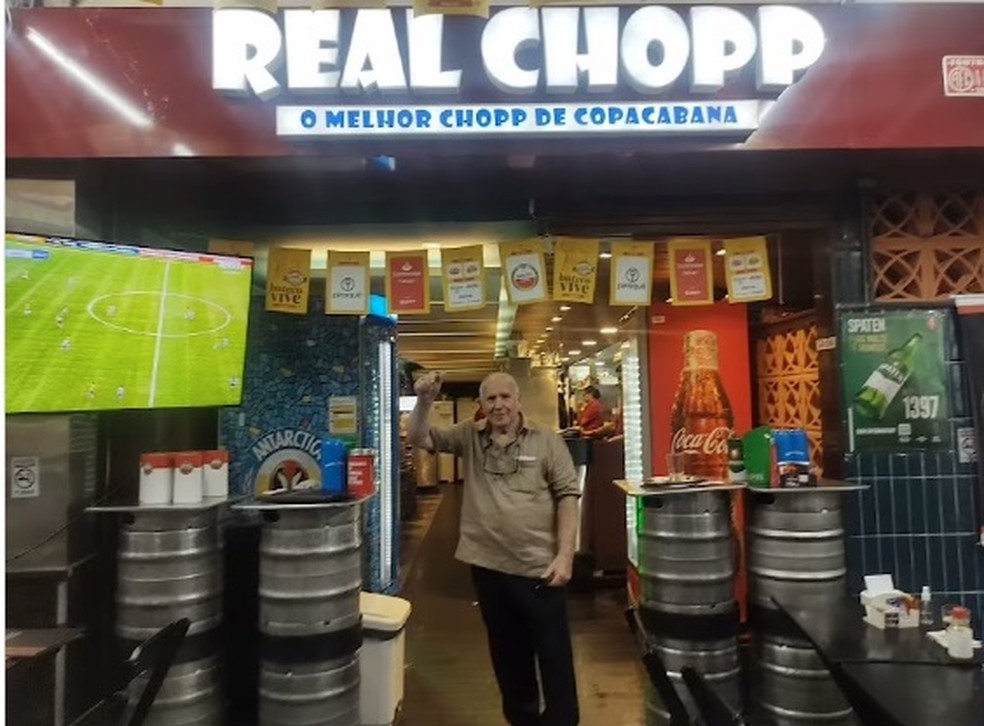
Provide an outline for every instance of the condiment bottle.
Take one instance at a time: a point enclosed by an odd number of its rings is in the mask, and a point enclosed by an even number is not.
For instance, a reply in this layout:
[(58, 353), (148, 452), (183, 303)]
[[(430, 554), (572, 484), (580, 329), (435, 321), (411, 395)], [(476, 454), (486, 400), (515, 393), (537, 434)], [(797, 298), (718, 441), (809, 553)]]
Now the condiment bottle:
[(931, 608), (931, 594), (929, 585), (923, 585), (920, 600), (920, 626), (931, 626), (933, 623), (933, 616)]
[(951, 622), (947, 629), (946, 639), (948, 655), (955, 659), (967, 660), (973, 658), (973, 636), (970, 626), (970, 612), (966, 607), (956, 606), (951, 613)]

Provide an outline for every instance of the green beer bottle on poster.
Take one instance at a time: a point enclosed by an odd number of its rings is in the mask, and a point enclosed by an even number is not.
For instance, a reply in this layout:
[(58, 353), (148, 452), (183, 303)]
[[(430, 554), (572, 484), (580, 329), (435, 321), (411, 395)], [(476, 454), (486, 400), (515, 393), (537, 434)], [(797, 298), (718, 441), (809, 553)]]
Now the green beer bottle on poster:
[(910, 337), (904, 345), (889, 352), (885, 359), (871, 374), (854, 398), (854, 405), (863, 415), (873, 420), (880, 420), (896, 396), (913, 372), (916, 358), (922, 339), (921, 334), (917, 333)]

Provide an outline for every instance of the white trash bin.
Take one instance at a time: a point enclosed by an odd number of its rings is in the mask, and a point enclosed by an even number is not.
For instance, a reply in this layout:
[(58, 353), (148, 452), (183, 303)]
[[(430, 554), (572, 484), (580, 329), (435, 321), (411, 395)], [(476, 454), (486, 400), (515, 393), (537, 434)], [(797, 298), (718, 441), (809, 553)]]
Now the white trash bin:
[(404, 694), (405, 628), (411, 612), (411, 603), (400, 598), (364, 592), (360, 596), (360, 607), (363, 620), (363, 642), (360, 655), (361, 689), (361, 713), (363, 726), (390, 726), (394, 722)]

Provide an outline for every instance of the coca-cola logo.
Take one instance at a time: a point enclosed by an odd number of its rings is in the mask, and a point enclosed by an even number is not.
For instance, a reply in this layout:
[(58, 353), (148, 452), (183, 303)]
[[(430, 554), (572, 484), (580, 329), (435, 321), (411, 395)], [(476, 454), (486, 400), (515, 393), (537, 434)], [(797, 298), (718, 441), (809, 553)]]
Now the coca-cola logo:
[(732, 429), (725, 427), (718, 427), (708, 432), (689, 433), (685, 428), (678, 429), (673, 436), (671, 446), (673, 452), (691, 452), (709, 455), (728, 455), (728, 441), (732, 434)]

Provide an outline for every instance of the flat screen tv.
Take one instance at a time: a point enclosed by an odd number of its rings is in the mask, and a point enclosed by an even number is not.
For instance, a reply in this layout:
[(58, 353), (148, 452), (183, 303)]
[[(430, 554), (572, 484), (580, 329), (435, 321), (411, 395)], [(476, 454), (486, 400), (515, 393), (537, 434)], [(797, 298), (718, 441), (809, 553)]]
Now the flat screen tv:
[(228, 406), (240, 404), (253, 264), (252, 259), (73, 239), (5, 234), (6, 354), (6, 413), (15, 413)]

